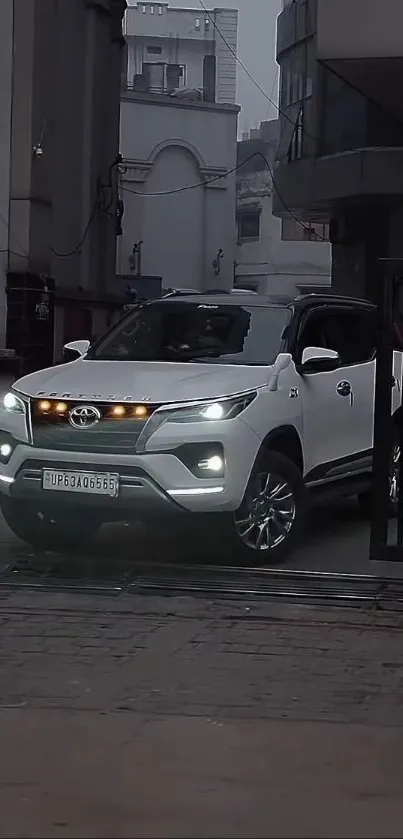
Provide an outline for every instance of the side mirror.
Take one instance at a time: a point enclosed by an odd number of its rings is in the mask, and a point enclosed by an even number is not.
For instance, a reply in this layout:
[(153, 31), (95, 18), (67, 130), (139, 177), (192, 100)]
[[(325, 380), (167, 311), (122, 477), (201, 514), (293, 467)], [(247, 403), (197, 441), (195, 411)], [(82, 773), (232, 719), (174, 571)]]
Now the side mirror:
[(272, 377), (269, 384), (268, 389), (270, 391), (276, 391), (278, 388), (278, 380), (281, 373), (282, 372), (289, 367), (292, 362), (292, 355), (289, 353), (280, 353), (277, 357), (273, 365), (272, 372)]
[(85, 356), (89, 349), (90, 345), (90, 340), (74, 340), (76, 341), (69, 342), (64, 345), (63, 352), (63, 361), (68, 362), (76, 360), (81, 357)]
[(303, 350), (301, 363), (298, 368), (298, 372), (302, 374), (312, 374), (322, 372), (330, 372), (336, 370), (340, 367), (340, 358), (338, 352), (330, 349), (318, 347), (308, 347)]

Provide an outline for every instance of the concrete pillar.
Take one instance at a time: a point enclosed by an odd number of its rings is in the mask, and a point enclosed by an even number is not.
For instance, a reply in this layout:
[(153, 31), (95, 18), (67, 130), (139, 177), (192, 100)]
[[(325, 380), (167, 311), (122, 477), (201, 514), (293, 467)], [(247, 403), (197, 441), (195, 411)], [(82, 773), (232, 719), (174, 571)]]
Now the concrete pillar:
[(377, 297), (378, 270), (378, 260), (389, 256), (390, 221), (391, 217), (389, 207), (380, 202), (373, 205), (352, 209), (337, 216), (332, 220), (331, 228), (332, 250), (332, 272), (331, 285), (333, 293), (376, 301)]

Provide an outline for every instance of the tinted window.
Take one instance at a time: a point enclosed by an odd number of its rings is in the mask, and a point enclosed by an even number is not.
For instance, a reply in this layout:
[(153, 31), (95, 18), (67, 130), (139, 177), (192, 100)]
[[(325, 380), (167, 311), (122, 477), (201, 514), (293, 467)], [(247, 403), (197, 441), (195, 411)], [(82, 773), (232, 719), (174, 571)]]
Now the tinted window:
[(326, 309), (311, 314), (301, 333), (298, 349), (300, 355), (305, 347), (314, 346), (335, 350), (339, 353), (342, 365), (361, 363), (369, 360), (374, 357), (376, 338), (376, 314), (369, 311)]
[(268, 364), (273, 362), (280, 351), (283, 333), (290, 319), (289, 309), (278, 307), (246, 307), (238, 305), (208, 305), (180, 302), (163, 302), (141, 308), (131, 313), (94, 347), (88, 357), (95, 359), (163, 361), (201, 361), (224, 364)]

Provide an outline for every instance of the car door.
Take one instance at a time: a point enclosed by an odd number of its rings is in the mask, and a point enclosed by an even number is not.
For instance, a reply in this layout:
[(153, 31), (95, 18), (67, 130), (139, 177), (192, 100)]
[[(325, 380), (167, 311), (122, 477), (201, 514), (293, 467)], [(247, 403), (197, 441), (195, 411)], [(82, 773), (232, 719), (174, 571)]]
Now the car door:
[[(368, 356), (364, 362), (364, 348), (357, 341), (357, 320), (361, 313), (352, 306), (328, 305), (313, 307), (301, 322), (295, 350), (295, 359), (297, 366), (301, 359), (303, 349), (308, 346), (316, 346), (335, 350), (340, 354), (341, 365), (336, 371), (305, 374), (299, 376), (299, 392), (302, 406), (304, 447), (305, 451), (305, 474), (312, 479), (324, 477), (334, 468), (348, 471), (350, 464), (365, 458), (372, 445), (374, 376), (375, 367), (373, 345), (368, 352)], [(366, 317), (368, 311), (362, 310)]]

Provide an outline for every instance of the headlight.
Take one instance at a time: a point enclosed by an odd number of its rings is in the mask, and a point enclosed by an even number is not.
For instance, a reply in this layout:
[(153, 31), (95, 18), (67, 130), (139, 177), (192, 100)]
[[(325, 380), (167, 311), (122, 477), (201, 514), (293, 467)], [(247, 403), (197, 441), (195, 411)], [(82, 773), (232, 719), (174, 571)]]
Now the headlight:
[(23, 400), (13, 392), (9, 392), (4, 395), (3, 401), (3, 406), (6, 411), (10, 413), (19, 414), (25, 414), (26, 410), (26, 406)]
[(147, 442), (160, 426), (166, 423), (187, 423), (221, 421), (232, 419), (236, 417), (246, 409), (256, 397), (257, 393), (254, 391), (227, 399), (195, 405), (188, 407), (168, 408), (156, 411), (146, 424), (138, 439), (136, 447), (136, 452), (144, 452)]
[(182, 407), (175, 409), (167, 409), (161, 412), (165, 417), (165, 422), (187, 422), (218, 421), (232, 419), (237, 416), (249, 406), (256, 396), (256, 390), (254, 392), (222, 400), (189, 407)]

